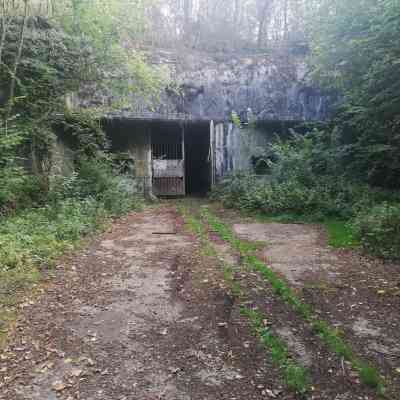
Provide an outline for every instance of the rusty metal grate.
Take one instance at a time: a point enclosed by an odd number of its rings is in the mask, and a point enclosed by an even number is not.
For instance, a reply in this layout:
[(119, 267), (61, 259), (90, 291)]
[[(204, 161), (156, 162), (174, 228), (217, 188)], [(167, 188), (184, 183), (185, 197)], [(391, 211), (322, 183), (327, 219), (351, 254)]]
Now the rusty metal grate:
[(176, 160), (181, 160), (183, 159), (182, 148), (182, 144), (180, 143), (165, 143), (161, 144), (153, 143), (152, 146), (152, 153), (153, 159)]
[(178, 178), (171, 177), (167, 178), (153, 178), (153, 191), (156, 196), (180, 196), (185, 194), (185, 185), (184, 178)]

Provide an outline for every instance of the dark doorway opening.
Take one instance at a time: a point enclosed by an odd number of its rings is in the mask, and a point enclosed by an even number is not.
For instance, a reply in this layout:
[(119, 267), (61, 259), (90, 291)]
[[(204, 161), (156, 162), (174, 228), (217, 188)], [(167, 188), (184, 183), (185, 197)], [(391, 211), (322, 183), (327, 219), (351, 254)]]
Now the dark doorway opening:
[[(152, 188), (155, 195), (162, 197), (177, 197), (185, 195), (196, 196), (205, 196), (211, 189), (212, 177), (211, 173), (210, 130), (210, 121), (198, 121), (194, 122), (169, 120), (132, 120), (122, 118), (105, 120), (103, 122), (113, 152), (128, 153), (134, 157), (134, 173), (145, 179), (150, 169), (152, 173)], [(151, 149), (151, 156), (148, 154)]]
[(205, 196), (211, 189), (211, 170), (210, 147), (210, 123), (207, 121), (203, 122), (189, 123), (185, 125), (185, 149), (186, 183), (186, 194), (194, 196)]
[(185, 195), (185, 170), (184, 153), (183, 149), (184, 145), (184, 132), (182, 124), (167, 123), (163, 123), (153, 124), (151, 128), (152, 164), (153, 180), (152, 182), (154, 194), (160, 196), (181, 196)]

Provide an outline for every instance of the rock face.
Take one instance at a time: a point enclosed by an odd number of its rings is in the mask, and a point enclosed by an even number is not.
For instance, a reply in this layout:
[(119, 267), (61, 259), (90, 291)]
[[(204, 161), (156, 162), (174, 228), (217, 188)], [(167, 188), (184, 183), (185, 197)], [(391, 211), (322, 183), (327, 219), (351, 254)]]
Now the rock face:
[(289, 62), (287, 58), (263, 55), (224, 57), (212, 57), (208, 54), (194, 53), (182, 55), (178, 57), (167, 53), (159, 54), (157, 61), (160, 65), (166, 62), (172, 66), (175, 81), (182, 88), (180, 93), (168, 92), (162, 105), (159, 110), (160, 114), (175, 112), (188, 114), (196, 118), (205, 119), (228, 120), (234, 110), (243, 120), (247, 120), (249, 112), (258, 120), (265, 121), (271, 120), (288, 121), (312, 121), (325, 120), (328, 116), (334, 99), (311, 84), (307, 76), (308, 72), (306, 65), (302, 60), (296, 59)]
[[(145, 107), (143, 99), (132, 98), (132, 106), (115, 113), (117, 117), (139, 117), (144, 114), (148, 119), (156, 118), (161, 119), (175, 115), (195, 119), (225, 121), (230, 120), (233, 111), (237, 113), (243, 122), (248, 121), (250, 115), (258, 121), (322, 121), (327, 119), (334, 100), (333, 96), (323, 92), (310, 81), (308, 70), (303, 58), (291, 56), (257, 54), (249, 55), (225, 54), (219, 55), (185, 50), (180, 53), (164, 50), (152, 51), (148, 57), (156, 65), (167, 65), (171, 71), (173, 84), (163, 92), (161, 102), (157, 106)], [(80, 100), (81, 105), (88, 106), (94, 103), (98, 105), (106, 103), (110, 96), (94, 92), (85, 94)]]

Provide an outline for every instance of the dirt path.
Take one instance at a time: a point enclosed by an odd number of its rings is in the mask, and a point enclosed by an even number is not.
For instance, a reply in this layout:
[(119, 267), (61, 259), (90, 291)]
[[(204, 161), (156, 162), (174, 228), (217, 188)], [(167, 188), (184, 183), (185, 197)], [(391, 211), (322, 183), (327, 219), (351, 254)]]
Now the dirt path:
[[(215, 209), (221, 218), (231, 225), (237, 237), (243, 240), (258, 243), (260, 249), (257, 255), (277, 273), (281, 275), (299, 294), (305, 303), (312, 305), (322, 319), (327, 321), (340, 332), (356, 353), (376, 366), (384, 375), (391, 388), (391, 398), (400, 400), (400, 266), (365, 257), (354, 251), (336, 250), (328, 247), (326, 235), (322, 227), (307, 225), (268, 223), (258, 223), (250, 218), (241, 218), (237, 213), (221, 209)], [(306, 350), (314, 348), (310, 340), (301, 340), (301, 324), (293, 317), (287, 316), (288, 321), (293, 320), (286, 327), (283, 322), (285, 318), (282, 312), (280, 320), (280, 334), (288, 340), (306, 363), (310, 356)], [(279, 308), (266, 305), (273, 314), (279, 312)], [(340, 371), (340, 363), (335, 369)], [(332, 366), (328, 370), (335, 371)]]
[[(271, 364), (265, 352), (250, 334), (246, 324), (238, 313), (231, 315), (229, 300), (222, 284), (211, 280), (215, 266), (201, 264), (195, 239), (183, 231), (182, 222), (174, 210), (166, 206), (132, 215), (114, 224), (113, 229), (103, 235), (86, 249), (62, 260), (54, 276), (49, 277), (38, 298), (24, 302), (13, 334), (6, 349), (0, 353), (0, 400), (110, 400), (257, 399), (273, 398), (290, 399), (295, 397), (281, 386), (278, 371)], [(227, 329), (226, 318), (231, 322)]]

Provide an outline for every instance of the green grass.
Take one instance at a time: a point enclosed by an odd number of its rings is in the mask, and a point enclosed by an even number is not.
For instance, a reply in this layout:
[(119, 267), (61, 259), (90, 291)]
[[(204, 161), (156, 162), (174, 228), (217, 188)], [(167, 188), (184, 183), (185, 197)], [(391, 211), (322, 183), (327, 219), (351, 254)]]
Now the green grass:
[(335, 248), (354, 248), (360, 245), (359, 244), (354, 237), (352, 230), (347, 221), (331, 219), (324, 222), (326, 227), (328, 235), (328, 244)]
[(242, 297), (243, 293), (242, 289), (239, 282), (235, 280), (235, 269), (231, 266), (224, 264), (224, 272), (223, 274), (225, 282), (228, 284), (233, 294), (238, 298)]
[[(251, 252), (248, 244), (236, 238), (231, 228), (210, 212), (209, 208), (203, 208), (201, 212), (202, 216), (213, 229), (224, 239), (240, 252), (243, 260), (251, 269), (260, 273), (266, 281), (270, 283), (276, 295), (292, 307), (293, 310), (312, 326), (314, 333), (320, 337), (330, 350), (351, 363), (354, 370), (358, 371), (361, 381), (365, 384), (375, 389), (380, 395), (384, 395), (384, 381), (381, 377), (377, 369), (362, 360), (355, 354), (351, 348), (340, 336), (337, 330), (329, 325), (326, 321), (320, 320), (312, 307), (302, 301), (283, 279), (280, 278), (272, 269), (268, 267)], [(337, 231), (342, 232), (342, 228)], [(343, 238), (343, 235), (337, 235)]]
[(321, 224), (325, 226), (328, 236), (328, 244), (335, 248), (355, 248), (361, 244), (354, 238), (352, 230), (348, 220), (333, 218), (323, 218), (311, 215), (307, 216), (299, 214), (289, 213), (269, 216), (269, 215), (257, 213), (251, 215), (261, 222), (272, 222), (290, 224), (288, 223), (303, 224)]
[(74, 249), (80, 242), (82, 238), (105, 228), (112, 213), (104, 208), (104, 203), (89, 198), (84, 200), (72, 199), (67, 199), (46, 207), (25, 210), (13, 215), (4, 216), (0, 218), (0, 341), (4, 338), (15, 314), (13, 309), (21, 301), (21, 297), (30, 291), (32, 287), (41, 280), (43, 268), (50, 269), (59, 257), (67, 251)]
[(265, 348), (266, 348), (270, 351), (272, 360), (281, 370), (283, 374), (286, 386), (291, 390), (301, 395), (305, 395), (310, 389), (310, 380), (308, 372), (305, 367), (296, 362), (290, 357), (288, 348), (285, 342), (280, 338), (274, 335), (269, 328), (265, 327), (263, 322), (266, 317), (257, 310), (242, 307), (241, 310), (242, 315), (245, 315), (249, 320), (255, 333), (260, 339)]

